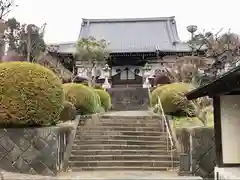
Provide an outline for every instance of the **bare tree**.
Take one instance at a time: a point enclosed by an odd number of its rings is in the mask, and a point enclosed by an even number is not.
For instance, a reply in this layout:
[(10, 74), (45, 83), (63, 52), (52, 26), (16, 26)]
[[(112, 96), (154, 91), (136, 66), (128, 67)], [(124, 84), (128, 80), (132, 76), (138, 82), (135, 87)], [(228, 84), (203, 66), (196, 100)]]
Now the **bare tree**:
[(166, 63), (165, 68), (165, 70), (167, 74), (170, 78), (172, 82), (177, 82), (194, 83), (192, 82), (196, 79), (195, 78), (199, 73), (200, 69), (205, 69), (203, 68), (207, 66), (207, 63), (208, 59), (203, 57), (193, 56), (184, 56), (177, 59), (176, 62), (173, 67), (168, 67)]
[(46, 25), (45, 23), (42, 27), (37, 27), (36, 25), (32, 24), (23, 24), (21, 25), (15, 18), (11, 18), (6, 22), (7, 28), (5, 32), (5, 41), (8, 43), (9, 47), (9, 51), (12, 52), (14, 51), (19, 54), (19, 55), (24, 57), (23, 59), (33, 62), (34, 62), (37, 57), (43, 52), (45, 51), (46, 46), (43, 38), (44, 34), (44, 30)]
[(9, 13), (13, 8), (15, 6), (16, 6), (14, 2), (14, 0), (0, 0), (0, 19), (2, 19), (6, 18)]

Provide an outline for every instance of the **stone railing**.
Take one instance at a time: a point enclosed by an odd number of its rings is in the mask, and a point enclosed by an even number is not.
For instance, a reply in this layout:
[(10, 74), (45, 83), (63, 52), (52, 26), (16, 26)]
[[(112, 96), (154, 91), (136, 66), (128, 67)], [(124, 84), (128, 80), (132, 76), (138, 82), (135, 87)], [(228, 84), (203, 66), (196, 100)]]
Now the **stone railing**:
[(187, 128), (177, 129), (176, 132), (176, 137), (178, 141), (179, 148), (180, 154), (180, 172), (182, 168), (182, 171), (184, 171), (179, 173), (182, 174), (188, 173), (196, 176), (200, 176), (205, 179), (206, 178), (210, 178), (210, 179), (214, 177), (214, 168), (216, 164), (215, 161), (216, 156), (215, 153), (215, 147), (214, 130), (211, 128), (203, 127), (199, 127), (197, 128)]
[(63, 123), (56, 126), (49, 127), (35, 128), (12, 128), (0, 129), (0, 169), (9, 172), (15, 172), (28, 174), (43, 175), (56, 175), (63, 170), (65, 159), (71, 155), (68, 149), (71, 149), (72, 143), (75, 135), (74, 132), (77, 128), (79, 117), (77, 117), (74, 121)]
[(77, 128), (79, 123), (80, 118), (80, 114), (79, 116), (77, 116), (75, 120), (64, 123), (58, 125), (58, 127), (62, 129), (66, 129), (70, 128), (69, 131), (62, 131), (62, 133), (59, 133), (57, 141), (58, 143), (58, 148), (57, 155), (58, 153), (57, 164), (57, 168), (58, 172), (64, 171), (68, 170), (65, 168), (67, 168), (68, 160), (71, 154), (72, 147), (76, 133)]

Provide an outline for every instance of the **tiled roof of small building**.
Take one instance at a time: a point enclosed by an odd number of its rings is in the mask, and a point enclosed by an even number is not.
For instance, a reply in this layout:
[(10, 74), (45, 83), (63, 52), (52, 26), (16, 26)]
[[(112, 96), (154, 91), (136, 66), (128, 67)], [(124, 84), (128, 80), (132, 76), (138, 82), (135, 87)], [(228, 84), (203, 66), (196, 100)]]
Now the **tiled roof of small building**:
[[(86, 38), (90, 36), (94, 37), (97, 39), (105, 39), (110, 44), (109, 49), (112, 53), (137, 52), (154, 52), (158, 50), (168, 52), (188, 52), (192, 50), (187, 43), (181, 43), (178, 34), (176, 24), (175, 17), (162, 17), (160, 18), (138, 18), (116, 19), (83, 19), (79, 36), (79, 38), (85, 37)], [(70, 52), (75, 52), (75, 42), (71, 44), (60, 44), (58, 52), (62, 53)]]
[(76, 50), (75, 46), (76, 42), (66, 42), (66, 43), (50, 44), (48, 45), (49, 49), (49, 51), (55, 51), (61, 53), (66, 54), (70, 53), (71, 54), (76, 52)]

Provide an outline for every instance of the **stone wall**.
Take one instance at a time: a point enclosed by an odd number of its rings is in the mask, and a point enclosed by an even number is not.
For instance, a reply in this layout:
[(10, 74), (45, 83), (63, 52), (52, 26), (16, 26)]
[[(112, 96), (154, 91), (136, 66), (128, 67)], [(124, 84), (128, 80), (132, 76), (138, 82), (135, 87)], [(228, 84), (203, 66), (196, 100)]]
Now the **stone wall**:
[(216, 155), (215, 154), (215, 147), (214, 132), (213, 128), (207, 128), (201, 127), (203, 128), (182, 129), (177, 129), (176, 134), (177, 139), (180, 147), (180, 152), (185, 153), (190, 155), (191, 168), (191, 172), (193, 175), (200, 176), (205, 179), (212, 178), (213, 178), (214, 174), (215, 160)]
[(108, 89), (108, 91), (111, 97), (112, 101), (112, 110), (116, 111), (133, 110), (147, 110), (149, 106), (149, 94), (148, 89), (144, 88), (110, 88), (112, 89)]
[(14, 172), (30, 174), (39, 175), (57, 175), (58, 172), (62, 170), (64, 159), (67, 155), (66, 149), (72, 146), (71, 141), (74, 137), (73, 136), (73, 131), (77, 128), (79, 116), (75, 121), (64, 123), (57, 126), (52, 127), (34, 128), (14, 128), (0, 129), (0, 169), (10, 172)]

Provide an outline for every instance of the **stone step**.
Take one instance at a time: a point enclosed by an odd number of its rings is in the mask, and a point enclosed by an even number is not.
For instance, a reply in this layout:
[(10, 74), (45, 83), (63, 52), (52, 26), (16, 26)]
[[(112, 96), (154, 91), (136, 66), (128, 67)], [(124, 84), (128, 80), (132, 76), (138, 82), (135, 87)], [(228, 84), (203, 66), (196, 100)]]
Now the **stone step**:
[(72, 148), (74, 150), (82, 150), (95, 149), (112, 150), (122, 150), (126, 149), (131, 150), (144, 150), (142, 149), (149, 150), (167, 150), (167, 146), (165, 145), (158, 144), (150, 145), (135, 145), (117, 144), (86, 144), (78, 145), (74, 144)]
[(79, 127), (78, 130), (80, 132), (87, 132), (96, 130), (103, 131), (113, 130), (116, 131), (155, 131), (162, 132), (162, 128), (161, 126), (149, 127), (131, 127), (123, 126), (125, 127), (117, 126), (97, 126), (89, 127), (85, 126), (83, 129), (83, 127)]
[(103, 135), (93, 135), (89, 134), (81, 135), (77, 135), (75, 136), (75, 140), (106, 140), (110, 139), (119, 140), (134, 140), (151, 141), (167, 141), (168, 136), (167, 135), (157, 136), (134, 136), (122, 135), (119, 133), (115, 134)]
[(101, 119), (109, 119), (114, 120), (112, 119), (119, 120), (128, 120), (126, 121), (133, 120), (161, 120), (161, 116), (159, 115), (152, 115), (151, 111), (149, 114), (149, 116), (144, 116), (138, 115), (138, 111), (133, 111), (137, 113), (136, 114), (135, 116), (130, 115), (132, 116), (124, 115), (126, 114), (120, 115), (102, 115), (98, 117)]
[(82, 136), (85, 135), (95, 135), (99, 136), (104, 135), (112, 135), (110, 134), (114, 135), (119, 134), (129, 136), (142, 136), (140, 135), (145, 136), (162, 136), (166, 135), (166, 132), (158, 131), (148, 131), (138, 130), (134, 131), (124, 130), (117, 131), (113, 130), (108, 130), (110, 129), (103, 131), (100, 129), (91, 129), (91, 131), (89, 130), (90, 131), (85, 130), (85, 131), (83, 130), (77, 131), (76, 135)]
[(158, 161), (167, 161), (176, 160), (176, 158), (171, 156), (172, 155), (160, 155), (142, 154), (136, 154), (132, 155), (75, 155), (70, 157), (70, 161), (112, 161), (112, 160), (116, 161), (120, 161), (124, 160), (129, 161), (139, 161), (137, 160), (149, 161), (153, 160)]
[(99, 144), (106, 144), (123, 145), (166, 145), (167, 143), (167, 141), (150, 141), (134, 140), (117, 140), (113, 139), (101, 140), (84, 140), (86, 141), (76, 139), (74, 142), (75, 145), (87, 145), (91, 144), (92, 145), (101, 143)]
[(137, 114), (137, 110), (136, 112), (136, 116), (130, 116), (124, 115), (124, 114), (120, 116), (116, 115), (113, 116), (109, 115), (103, 115), (99, 116), (100, 121), (101, 120), (105, 120), (108, 121), (106, 120), (117, 121), (124, 121), (122, 122), (127, 121), (131, 122), (140, 121), (142, 122), (155, 121), (153, 122), (158, 121), (162, 121), (162, 117), (157, 115), (155, 116), (156, 115), (148, 116), (138, 116)]
[(137, 149), (132, 150), (124, 149), (119, 150), (113, 149), (115, 150), (107, 149), (89, 149), (85, 150), (72, 150), (71, 154), (74, 156), (75, 155), (147, 155), (145, 154), (152, 155), (169, 155), (172, 153), (165, 150), (166, 149), (162, 150), (141, 150)]
[(157, 167), (172, 167), (172, 165), (173, 163), (175, 167), (176, 166), (180, 163), (177, 161), (173, 161), (175, 162), (169, 161), (165, 161), (147, 160), (143, 160), (125, 161), (105, 161), (79, 161), (73, 160), (75, 161), (69, 161), (69, 166), (72, 167), (84, 167), (88, 166), (90, 167), (103, 166), (107, 167), (108, 166), (116, 166), (114, 167), (121, 166), (140, 166)]
[(115, 122), (117, 123), (113, 122), (98, 122), (94, 125), (98, 126), (102, 126), (106, 127), (104, 126), (116, 127), (120, 126), (121, 127), (135, 127), (133, 128), (138, 127), (160, 127), (162, 130), (162, 128), (161, 124), (157, 123), (158, 122), (154, 123), (147, 123), (149, 122), (141, 123), (123, 123)]
[(168, 167), (156, 167), (140, 166), (129, 166), (131, 167), (127, 166), (110, 166), (112, 167), (108, 166), (106, 167), (102, 166), (92, 167), (87, 166), (84, 166), (80, 167), (73, 167), (70, 169), (74, 172), (89, 171), (166, 171), (170, 168)]

